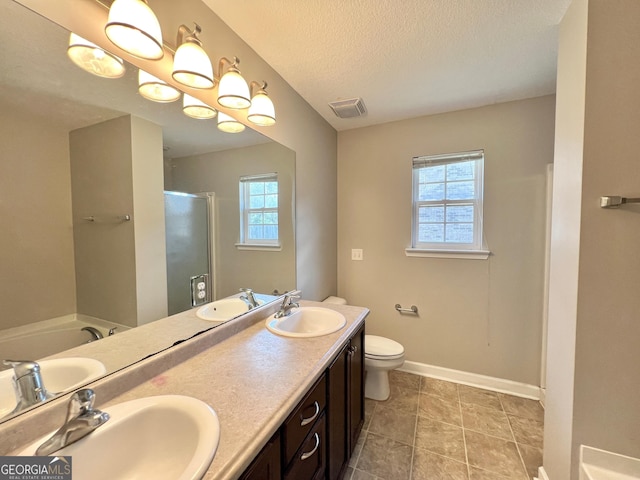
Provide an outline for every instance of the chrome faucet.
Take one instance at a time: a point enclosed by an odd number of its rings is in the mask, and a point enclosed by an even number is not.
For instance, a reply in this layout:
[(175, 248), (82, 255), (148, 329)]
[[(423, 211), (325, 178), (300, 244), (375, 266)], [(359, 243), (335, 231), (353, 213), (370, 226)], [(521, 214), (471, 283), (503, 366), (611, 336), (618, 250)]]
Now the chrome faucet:
[(26, 361), (4, 360), (3, 364), (12, 367), (14, 371), (13, 384), (17, 404), (11, 414), (15, 413), (36, 404), (41, 403), (54, 396), (46, 391), (41, 377), (40, 366), (37, 362), (31, 361)]
[(86, 331), (90, 333), (92, 337), (87, 343), (89, 343), (103, 338), (103, 334), (97, 329), (91, 326), (86, 326), (81, 329), (81, 331)]
[(239, 298), (248, 304), (249, 310), (258, 306), (258, 304), (257, 300), (256, 300), (253, 292), (252, 289), (246, 288), (242, 288), (238, 291), (244, 292), (244, 295), (241, 295)]
[(284, 297), (279, 310), (274, 316), (275, 318), (279, 318), (290, 315), (293, 308), (299, 307), (299, 303), (292, 301), (295, 299), (299, 299), (301, 294), (301, 290), (294, 290), (296, 291), (291, 291), (284, 294)]
[(90, 389), (82, 389), (73, 393), (69, 402), (67, 410), (66, 419), (62, 427), (36, 449), (36, 455), (41, 456), (47, 456), (77, 441), (86, 436), (105, 423), (109, 420), (109, 414), (93, 408), (95, 397), (94, 391)]

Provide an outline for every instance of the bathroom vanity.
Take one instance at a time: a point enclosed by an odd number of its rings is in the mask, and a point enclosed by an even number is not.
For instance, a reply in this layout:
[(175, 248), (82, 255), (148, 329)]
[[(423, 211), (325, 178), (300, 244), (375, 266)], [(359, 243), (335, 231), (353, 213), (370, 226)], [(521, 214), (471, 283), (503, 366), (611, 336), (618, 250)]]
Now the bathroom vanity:
[[(363, 422), (364, 412), (363, 382), (364, 352), (364, 320), (369, 311), (365, 308), (301, 301), (302, 306), (314, 306), (336, 310), (346, 317), (346, 325), (336, 333), (312, 338), (293, 338), (276, 335), (267, 329), (265, 323), (278, 310), (278, 304), (267, 305), (88, 385), (96, 392), (98, 409), (108, 412), (110, 406), (131, 400), (158, 395), (187, 395), (203, 401), (214, 409), (220, 421), (220, 440), (214, 459), (203, 478), (208, 480), (246, 478), (297, 479), (340, 478), (346, 468)], [(64, 417), (69, 395), (65, 395), (32, 411), (0, 424), (0, 454), (12, 454), (42, 435), (59, 427)], [(141, 446), (131, 444), (132, 450)]]

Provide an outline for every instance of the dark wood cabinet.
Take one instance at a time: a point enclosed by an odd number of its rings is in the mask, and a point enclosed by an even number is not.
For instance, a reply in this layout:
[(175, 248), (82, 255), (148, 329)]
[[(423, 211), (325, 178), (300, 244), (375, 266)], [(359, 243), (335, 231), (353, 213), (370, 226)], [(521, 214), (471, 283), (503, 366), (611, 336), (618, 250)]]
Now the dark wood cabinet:
[(333, 480), (342, 478), (345, 472), (361, 431), (364, 421), (364, 324), (344, 347), (327, 370), (328, 396), (327, 408), (328, 422), (328, 458), (327, 479)]
[(346, 343), (321, 377), (312, 387), (249, 467), (240, 478), (244, 480), (337, 480), (343, 477), (364, 422), (364, 323)]
[(279, 430), (270, 440), (260, 453), (240, 478), (240, 480), (279, 480), (282, 478), (281, 467), (281, 444)]

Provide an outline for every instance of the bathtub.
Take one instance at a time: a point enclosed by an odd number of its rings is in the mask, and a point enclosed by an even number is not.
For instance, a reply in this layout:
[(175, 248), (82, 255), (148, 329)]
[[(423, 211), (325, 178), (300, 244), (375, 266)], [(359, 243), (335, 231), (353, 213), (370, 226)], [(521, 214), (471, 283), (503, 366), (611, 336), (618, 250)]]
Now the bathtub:
[(19, 327), (4, 330), (0, 330), (0, 371), (9, 368), (1, 364), (1, 360), (5, 359), (18, 360), (38, 360), (43, 358), (89, 342), (94, 338), (89, 332), (80, 330), (84, 327), (91, 326), (98, 330), (106, 337), (110, 328), (117, 327), (119, 332), (129, 328), (82, 314), (72, 314)]

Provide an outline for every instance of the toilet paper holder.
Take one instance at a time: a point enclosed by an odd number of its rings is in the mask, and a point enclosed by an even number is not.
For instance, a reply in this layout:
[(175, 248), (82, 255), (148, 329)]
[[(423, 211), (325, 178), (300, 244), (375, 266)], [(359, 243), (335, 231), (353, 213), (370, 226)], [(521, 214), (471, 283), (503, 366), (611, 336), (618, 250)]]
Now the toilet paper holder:
[(395, 308), (399, 313), (404, 314), (413, 314), (417, 315), (418, 313), (418, 307), (412, 304), (410, 308), (404, 308), (399, 304), (395, 304)]

